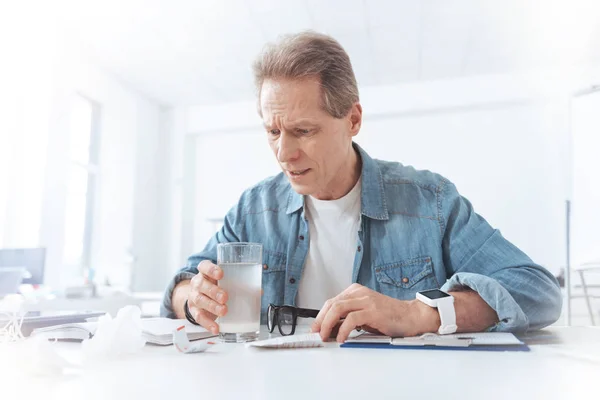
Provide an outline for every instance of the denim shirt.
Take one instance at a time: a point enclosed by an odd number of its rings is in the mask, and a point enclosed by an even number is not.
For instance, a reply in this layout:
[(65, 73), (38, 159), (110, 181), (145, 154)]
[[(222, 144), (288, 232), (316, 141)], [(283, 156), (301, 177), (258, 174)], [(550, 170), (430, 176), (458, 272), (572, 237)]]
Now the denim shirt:
[[(362, 160), (361, 216), (360, 229), (356, 236), (356, 250), (352, 271), (352, 281), (396, 299), (414, 300), (417, 291), (436, 288), (448, 291), (467, 287), (477, 292), (497, 314), (499, 322), (488, 330), (495, 331), (523, 331), (542, 328), (556, 321), (560, 315), (562, 303), (561, 293), (556, 279), (544, 268), (536, 264), (525, 254), (507, 240), (482, 217), (475, 212), (470, 202), (459, 194), (454, 184), (437, 174), (397, 163), (372, 159), (362, 148), (354, 144)], [(270, 303), (295, 305), (296, 298), (309, 246), (309, 224), (305, 214), (304, 197), (293, 190), (284, 173), (261, 182), (243, 193), (238, 203), (226, 215), (222, 229), (213, 236), (202, 251), (189, 257), (187, 265), (180, 270), (167, 287), (161, 308), (161, 315), (174, 318), (171, 302), (173, 288), (183, 280), (192, 278), (197, 272), (197, 264), (205, 259), (216, 263), (216, 244), (228, 242), (255, 242), (263, 244), (262, 305), (261, 322), (266, 323), (266, 309)]]

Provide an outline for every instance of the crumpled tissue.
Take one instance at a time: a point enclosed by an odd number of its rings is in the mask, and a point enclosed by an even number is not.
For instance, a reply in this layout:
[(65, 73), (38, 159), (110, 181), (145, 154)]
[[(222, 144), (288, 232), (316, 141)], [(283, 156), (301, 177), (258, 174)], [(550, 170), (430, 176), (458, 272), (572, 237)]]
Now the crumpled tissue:
[(146, 341), (142, 334), (141, 311), (139, 307), (130, 305), (120, 309), (114, 319), (108, 314), (98, 318), (96, 330), (92, 338), (87, 340), (83, 341), (82, 346), (83, 360), (84, 364), (109, 359), (117, 358), (122, 355), (135, 353), (141, 350), (144, 346)]
[[(71, 357), (67, 358), (58, 351), (57, 343), (48, 340), (42, 335), (30, 337), (25, 340), (14, 343), (0, 343), (0, 376), (8, 376), (8, 372), (17, 376), (24, 373), (29, 376), (54, 377), (70, 373), (80, 373), (82, 367), (93, 366), (107, 360), (117, 358), (122, 355), (138, 352), (144, 346), (146, 341), (142, 335), (141, 310), (136, 306), (126, 306), (118, 311), (117, 315), (114, 319), (108, 314), (99, 318), (94, 337), (81, 343), (81, 352), (70, 353)], [(7, 365), (11, 365), (10, 371), (3, 369)]]

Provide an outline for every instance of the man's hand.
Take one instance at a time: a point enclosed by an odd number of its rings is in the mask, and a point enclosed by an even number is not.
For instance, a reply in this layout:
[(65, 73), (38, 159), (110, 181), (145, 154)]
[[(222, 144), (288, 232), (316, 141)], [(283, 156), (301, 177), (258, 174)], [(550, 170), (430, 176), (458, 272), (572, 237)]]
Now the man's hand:
[(218, 286), (218, 280), (223, 279), (223, 270), (208, 260), (200, 262), (197, 268), (199, 272), (190, 282), (190, 290), (187, 298), (189, 311), (199, 325), (215, 334), (219, 333), (219, 327), (215, 320), (218, 316), (224, 316), (227, 312), (227, 308), (226, 303), (228, 298), (228, 294)]
[(321, 337), (324, 341), (328, 339), (333, 329), (339, 324), (341, 319), (345, 318), (339, 327), (336, 340), (341, 343), (345, 341), (352, 330), (358, 327), (393, 337), (402, 336), (415, 336), (427, 332), (436, 332), (440, 324), (438, 314), (436, 310), (416, 300), (406, 301), (395, 299), (372, 290), (358, 284), (353, 284), (337, 296), (326, 301), (311, 328), (311, 332), (320, 332)]

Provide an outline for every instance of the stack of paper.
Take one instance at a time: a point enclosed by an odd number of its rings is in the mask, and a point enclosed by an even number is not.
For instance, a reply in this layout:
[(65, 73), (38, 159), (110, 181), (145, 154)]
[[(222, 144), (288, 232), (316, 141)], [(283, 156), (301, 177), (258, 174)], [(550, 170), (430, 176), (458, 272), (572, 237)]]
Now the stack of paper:
[(319, 333), (307, 333), (305, 334), (300, 334), (288, 336), (277, 337), (269, 339), (247, 343), (246, 347), (271, 348), (311, 348), (324, 346)]
[(195, 325), (184, 319), (152, 318), (141, 319), (143, 334), (147, 342), (160, 345), (171, 345), (173, 342), (173, 331), (184, 325), (189, 340), (192, 341), (216, 336), (202, 327)]

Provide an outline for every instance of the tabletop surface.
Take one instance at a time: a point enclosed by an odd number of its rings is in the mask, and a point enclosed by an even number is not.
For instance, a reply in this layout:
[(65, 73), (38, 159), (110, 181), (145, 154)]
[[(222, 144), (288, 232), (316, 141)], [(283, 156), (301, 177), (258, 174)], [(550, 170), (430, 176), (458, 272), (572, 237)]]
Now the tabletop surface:
[[(31, 346), (26, 343), (0, 344), (0, 385), (3, 389), (2, 398), (13, 399), (188, 399), (332, 399), (399, 398), (516, 399), (555, 399), (600, 398), (600, 327), (554, 327), (528, 335), (524, 339), (531, 347), (531, 352), (491, 352), (405, 349), (396, 350), (341, 348), (335, 343), (326, 342), (323, 348), (274, 350), (249, 348), (241, 344), (215, 344), (206, 353), (180, 354), (172, 346), (162, 347), (147, 345), (139, 352), (113, 360), (68, 370), (64, 373), (46, 376), (34, 375), (24, 367), (32, 360)], [(81, 343), (54, 343), (53, 348), (66, 359), (73, 362), (81, 362)]]

